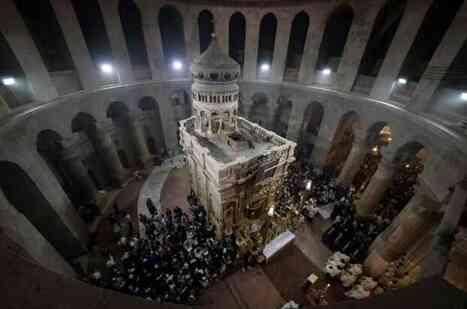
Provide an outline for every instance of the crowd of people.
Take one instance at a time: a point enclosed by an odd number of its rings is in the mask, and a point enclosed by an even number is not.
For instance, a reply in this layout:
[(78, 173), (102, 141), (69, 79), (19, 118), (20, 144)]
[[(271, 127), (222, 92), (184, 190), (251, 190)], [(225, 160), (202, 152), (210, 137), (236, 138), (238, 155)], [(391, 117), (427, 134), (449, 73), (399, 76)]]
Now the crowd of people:
[[(106, 266), (91, 274), (90, 278), (96, 285), (161, 302), (192, 304), (196, 302), (201, 292), (236, 266), (240, 262), (234, 236), (228, 236), (221, 240), (216, 239), (214, 226), (209, 223), (207, 212), (192, 192), (187, 198), (190, 206), (190, 213), (185, 213), (179, 208), (160, 212), (149, 198), (146, 202), (149, 216), (139, 215), (139, 221), (144, 229), (135, 228), (129, 216), (120, 214), (117, 209), (111, 218), (114, 223), (114, 233), (117, 237), (117, 249), (107, 256)], [(298, 161), (289, 167), (289, 172), (276, 196), (274, 211), (279, 215), (302, 219), (301, 213), (306, 215), (307, 208), (311, 207), (315, 209), (328, 208), (332, 210), (330, 216), (332, 223), (322, 236), (322, 241), (330, 250), (348, 255), (353, 263), (360, 263), (367, 257), (369, 247), (373, 241), (392, 221), (397, 214), (413, 195), (413, 186), (420, 171), (420, 165), (413, 162), (402, 162), (395, 175), (393, 183), (373, 215), (366, 217), (356, 216), (352, 189), (337, 185), (332, 172), (316, 168), (309, 164)], [(143, 231), (140, 236), (139, 230)]]
[(120, 230), (121, 236), (118, 242), (118, 252), (108, 256), (105, 269), (91, 273), (90, 280), (99, 286), (156, 301), (189, 304), (196, 302), (202, 291), (231, 269), (237, 259), (237, 251), (234, 239), (227, 237), (221, 240), (216, 239), (214, 227), (208, 222), (208, 216), (206, 211), (193, 194), (187, 197), (190, 205), (190, 214), (185, 213), (179, 208), (175, 208), (172, 212), (169, 208), (165, 212), (160, 213), (149, 198), (146, 205), (151, 216), (140, 215), (140, 222), (144, 228), (144, 235), (138, 237), (136, 232), (129, 236), (128, 231)]

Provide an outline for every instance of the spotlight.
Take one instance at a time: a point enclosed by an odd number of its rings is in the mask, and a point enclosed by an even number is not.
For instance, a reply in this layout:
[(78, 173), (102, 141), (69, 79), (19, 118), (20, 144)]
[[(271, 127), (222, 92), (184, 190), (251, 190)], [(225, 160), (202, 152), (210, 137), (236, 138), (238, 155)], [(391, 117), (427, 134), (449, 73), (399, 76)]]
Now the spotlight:
[(183, 63), (179, 60), (175, 60), (172, 62), (172, 66), (173, 70), (178, 71), (182, 70), (183, 66)]
[(372, 149), (373, 153), (377, 154), (379, 149), (379, 147), (378, 146), (374, 146)]
[(265, 63), (261, 65), (260, 68), (261, 72), (269, 72), (270, 68), (270, 65), (266, 63)]
[(407, 83), (407, 79), (405, 78), (399, 78), (397, 82), (398, 84), (402, 85), (406, 85)]
[(463, 92), (462, 94), (461, 92), (460, 98), (461, 96), (461, 100), (466, 101), (467, 101), (467, 92)]
[(332, 72), (333, 71), (329, 68), (325, 68), (322, 70), (322, 74), (326, 76), (329, 76)]
[(103, 73), (109, 74), (113, 73), (113, 69), (114, 70), (112, 65), (108, 63), (104, 63), (100, 65), (100, 68)]
[(306, 187), (304, 188), (308, 191), (310, 191), (312, 187), (312, 182), (313, 181), (309, 180), (306, 182)]
[(2, 83), (6, 86), (12, 86), (16, 84), (16, 82), (15, 78), (11, 77), (7, 77), (2, 79)]

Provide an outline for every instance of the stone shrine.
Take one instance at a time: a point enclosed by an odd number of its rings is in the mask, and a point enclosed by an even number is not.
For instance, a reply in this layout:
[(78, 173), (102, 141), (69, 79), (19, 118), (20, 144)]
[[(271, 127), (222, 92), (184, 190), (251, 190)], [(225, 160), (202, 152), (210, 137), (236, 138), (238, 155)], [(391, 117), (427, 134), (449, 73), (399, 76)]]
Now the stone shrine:
[(186, 156), (191, 175), (192, 188), (202, 203), (207, 209), (211, 222), (215, 225), (218, 237), (235, 233), (240, 243), (253, 239), (257, 250), (267, 241), (265, 236), (271, 224), (269, 219), (274, 210), (274, 195), (287, 172), (289, 164), (295, 161), (294, 152), (296, 144), (258, 125), (238, 116), (237, 112), (239, 95), (237, 80), (240, 74), (240, 66), (232, 59), (223, 53), (214, 37), (208, 49), (200, 56), (193, 61), (192, 69), (193, 81), (192, 89), (193, 109), (193, 116), (180, 122), (180, 141)]

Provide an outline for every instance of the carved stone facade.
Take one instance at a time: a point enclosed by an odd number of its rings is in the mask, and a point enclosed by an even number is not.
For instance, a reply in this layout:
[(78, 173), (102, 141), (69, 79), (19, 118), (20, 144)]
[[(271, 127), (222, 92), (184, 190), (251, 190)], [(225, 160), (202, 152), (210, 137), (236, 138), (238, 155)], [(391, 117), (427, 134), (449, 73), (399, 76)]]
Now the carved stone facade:
[(237, 116), (239, 89), (237, 82), (240, 66), (223, 53), (214, 39), (212, 44), (199, 58), (195, 59), (192, 70), (194, 81), (192, 88), (194, 116), (182, 121), (180, 127), (180, 141), (186, 155), (191, 174), (193, 190), (207, 210), (212, 223), (216, 226), (218, 237), (234, 233), (245, 238), (263, 234), (267, 228), (268, 217), (267, 212), (273, 206), (275, 189), (279, 186), (287, 171), (288, 165), (294, 161), (294, 143), (243, 118)]

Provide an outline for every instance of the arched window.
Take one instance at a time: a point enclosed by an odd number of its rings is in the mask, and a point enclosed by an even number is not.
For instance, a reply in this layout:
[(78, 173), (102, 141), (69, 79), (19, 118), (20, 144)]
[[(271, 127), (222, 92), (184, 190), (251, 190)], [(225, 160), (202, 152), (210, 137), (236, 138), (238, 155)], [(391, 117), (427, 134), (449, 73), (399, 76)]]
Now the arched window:
[(243, 67), (245, 51), (245, 46), (246, 24), (245, 18), (242, 13), (236, 12), (238, 13), (233, 14), (230, 20), (229, 25), (229, 55), (239, 63)]
[(271, 67), (273, 62), (273, 56), (275, 44), (275, 40), (277, 28), (277, 19), (271, 12), (263, 17), (260, 25), (260, 29), (258, 51), (258, 75), (266, 78), (270, 76), (269, 70), (271, 69), (265, 70), (266, 65), (267, 66)]
[[(119, 10), (120, 18), (126, 41), (130, 59), (133, 68), (133, 72), (138, 71), (141, 69), (145, 70), (150, 73), (149, 65), (147, 55), (147, 51), (142, 26), (141, 15), (139, 9), (134, 2), (134, 0), (119, 0)], [(137, 78), (141, 76), (144, 79), (151, 78), (147, 75), (135, 74)]]
[(57, 20), (53, 9), (48, 0), (40, 1), (14, 0), (17, 8), (22, 16), (24, 21), (41, 56), (49, 72), (63, 71), (68, 70), (73, 70), (74, 66), (60, 26)]
[(14, 108), (32, 101), (32, 95), (24, 72), (15, 55), (2, 33), (0, 33), (0, 60), (0, 76), (3, 78), (14, 78), (15, 82), (15, 87), (6, 87), (0, 80), (0, 95), (6, 102), (10, 108)]
[(172, 61), (176, 60), (183, 61), (186, 55), (185, 52), (185, 45), (184, 30), (183, 19), (181, 15), (175, 7), (171, 6), (165, 6), (160, 9), (159, 16), (159, 25), (161, 36), (164, 56), (166, 64), (170, 64)]
[(325, 68), (329, 68), (333, 71), (337, 71), (341, 57), (342, 57), (344, 49), (347, 39), (348, 33), (352, 24), (354, 14), (352, 8), (348, 5), (341, 5), (333, 11), (333, 12), (328, 18), (325, 31), (320, 48), (317, 64), (317, 71)]
[(211, 12), (207, 10), (204, 10), (199, 14), (198, 19), (199, 34), (200, 48), (200, 53), (202, 53), (208, 48), (212, 38), (212, 33), (213, 35), (215, 31), (214, 26), (214, 18)]
[[(353, 90), (362, 91), (360, 86), (357, 90), (359, 80), (363, 83), (363, 79), (370, 77), (375, 77), (378, 75), (380, 68), (397, 30), (406, 8), (407, 0), (388, 0), (385, 5), (380, 11), (377, 16), (361, 62), (359, 66), (358, 75), (364, 75), (359, 79), (357, 78), (356, 83)], [(371, 90), (371, 86), (369, 87), (365, 87), (363, 91), (367, 93)]]
[(293, 20), (287, 55), (284, 75), (286, 80), (297, 80), (300, 67), (304, 50), (305, 43), (309, 25), (309, 19), (308, 14), (304, 12), (298, 13)]
[(418, 82), (427, 68), (427, 66), (438, 46), (452, 22), (460, 6), (465, 1), (461, 0), (454, 0), (450, 1), (434, 0), (434, 1), (427, 13), (408, 54), (403, 63), (399, 77), (407, 79), (407, 81)]
[(79, 22), (80, 26), (82, 32), (92, 59), (95, 65), (98, 66), (102, 63), (108, 62), (112, 62), (112, 53), (110, 45), (102, 15), (99, 5), (97, 1), (70, 0), (73, 6)]

